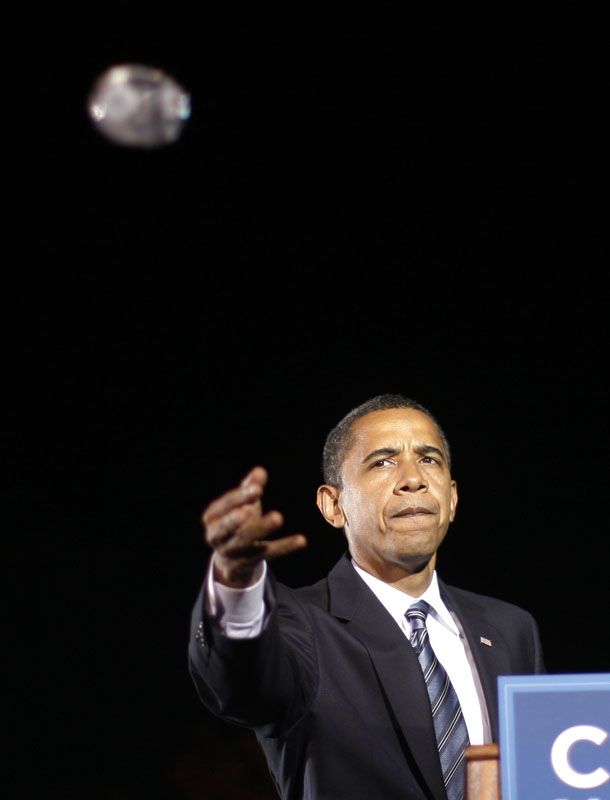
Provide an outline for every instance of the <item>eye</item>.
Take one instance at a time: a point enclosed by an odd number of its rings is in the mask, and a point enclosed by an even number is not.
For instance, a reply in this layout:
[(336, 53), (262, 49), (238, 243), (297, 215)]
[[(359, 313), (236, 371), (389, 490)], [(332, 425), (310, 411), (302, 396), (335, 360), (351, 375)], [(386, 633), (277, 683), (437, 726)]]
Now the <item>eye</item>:
[(420, 460), (424, 463), (441, 464), (440, 460), (432, 456), (423, 456)]
[(373, 462), (372, 467), (382, 467), (386, 465), (391, 465), (394, 463), (391, 459), (387, 458), (383, 458)]

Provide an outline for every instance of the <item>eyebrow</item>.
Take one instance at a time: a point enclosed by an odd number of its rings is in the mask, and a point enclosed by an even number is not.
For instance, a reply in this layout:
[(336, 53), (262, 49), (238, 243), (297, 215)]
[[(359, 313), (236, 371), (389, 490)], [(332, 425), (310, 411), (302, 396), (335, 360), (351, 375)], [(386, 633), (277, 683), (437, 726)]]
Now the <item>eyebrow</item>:
[[(382, 447), (372, 451), (363, 459), (362, 464), (364, 464), (375, 458), (393, 456), (399, 455), (400, 449), (389, 447)], [(444, 454), (438, 447), (430, 445), (417, 445), (412, 448), (418, 455), (427, 455), (434, 454), (440, 456), (444, 461), (446, 458)]]
[(373, 459), (384, 456), (393, 456), (398, 455), (399, 451), (397, 448), (383, 447), (385, 448), (379, 448), (370, 452), (363, 460), (362, 463), (364, 464)]
[(443, 459), (445, 459), (445, 455), (442, 450), (434, 446), (430, 445), (423, 445), (419, 446), (415, 446), (414, 449), (418, 454), (427, 455), (431, 454), (435, 454), (439, 456)]

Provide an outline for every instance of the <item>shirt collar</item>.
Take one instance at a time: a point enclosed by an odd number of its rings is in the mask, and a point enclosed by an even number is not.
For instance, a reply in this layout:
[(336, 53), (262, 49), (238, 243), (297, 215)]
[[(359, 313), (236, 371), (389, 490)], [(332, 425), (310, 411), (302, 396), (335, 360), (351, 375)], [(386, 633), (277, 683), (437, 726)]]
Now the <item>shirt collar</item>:
[(421, 597), (417, 598), (395, 588), (367, 572), (352, 560), (352, 564), (355, 570), (377, 597), (402, 629), (405, 625), (405, 614), (408, 608), (419, 600), (425, 600), (431, 607), (430, 613), (436, 620), (453, 633), (459, 636), (459, 631), (447, 607), (441, 598), (436, 569), (433, 573), (431, 582)]

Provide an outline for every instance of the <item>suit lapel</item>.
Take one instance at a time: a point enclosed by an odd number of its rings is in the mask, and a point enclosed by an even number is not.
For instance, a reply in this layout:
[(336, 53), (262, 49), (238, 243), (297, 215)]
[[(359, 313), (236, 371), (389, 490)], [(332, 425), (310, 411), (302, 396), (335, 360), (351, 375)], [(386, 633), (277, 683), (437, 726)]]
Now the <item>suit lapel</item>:
[(419, 663), (410, 644), (395, 622), (374, 594), (356, 573), (346, 554), (329, 574), (330, 612), (336, 617), (344, 620), (351, 634), (366, 647), (380, 682), (415, 763), (434, 798), (446, 798), (443, 779), (439, 761), (428, 695)]
[(487, 620), (484, 606), (471, 597), (444, 584), (439, 580), (440, 589), (446, 603), (458, 616), (472, 652), (486, 700), (493, 740), (497, 743), (499, 734), (498, 709), (498, 691), (497, 682), (498, 676), (511, 673), (508, 647), (501, 632)]

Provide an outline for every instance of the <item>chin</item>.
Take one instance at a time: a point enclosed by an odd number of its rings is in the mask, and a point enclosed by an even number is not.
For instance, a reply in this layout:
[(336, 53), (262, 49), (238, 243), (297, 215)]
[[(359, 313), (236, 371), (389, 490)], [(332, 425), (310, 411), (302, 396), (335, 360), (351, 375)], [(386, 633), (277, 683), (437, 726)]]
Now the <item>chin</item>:
[(419, 554), (403, 554), (405, 553), (397, 555), (394, 560), (399, 563), (401, 567), (405, 568), (409, 573), (414, 574), (423, 571), (429, 564), (434, 554), (433, 553)]

